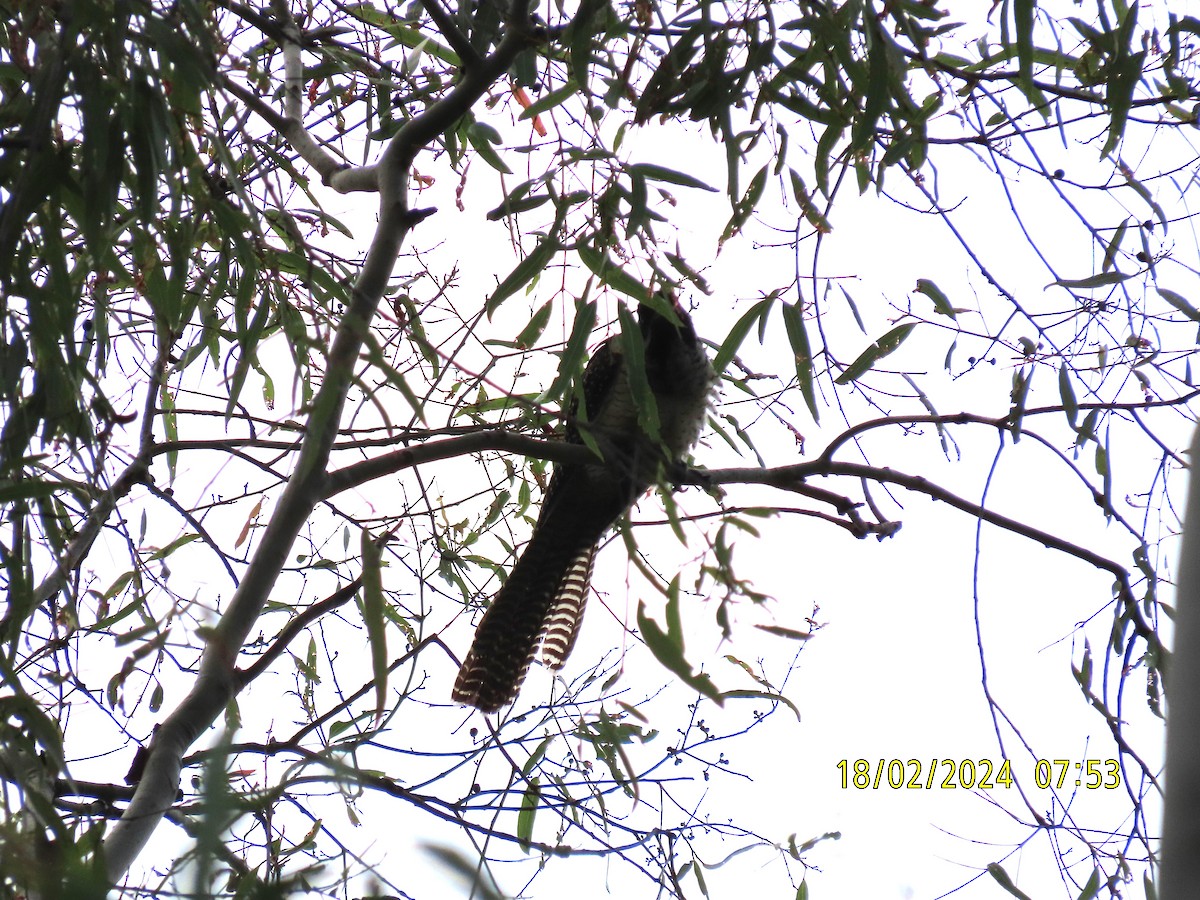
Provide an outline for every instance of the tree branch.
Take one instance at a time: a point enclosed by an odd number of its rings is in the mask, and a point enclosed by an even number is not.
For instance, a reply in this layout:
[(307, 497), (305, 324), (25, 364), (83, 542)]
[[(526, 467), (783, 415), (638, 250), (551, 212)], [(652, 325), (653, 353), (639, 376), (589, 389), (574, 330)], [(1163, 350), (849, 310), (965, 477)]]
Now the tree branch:
[(323, 184), (340, 193), (378, 191), (378, 167), (374, 165), (353, 167), (329, 154), (312, 136), (299, 119), (292, 119), (280, 113), (248, 89), (229, 78), (221, 78), (223, 88), (242, 102), (284, 138), (288, 143), (320, 176)]
[(421, 5), (453, 50), (459, 57), (465, 69), (472, 69), (481, 63), (480, 56), (472, 45), (450, 16), (441, 6), (438, 0), (420, 0)]
[(179, 785), (182, 759), (190, 745), (214, 722), (238, 690), (237, 657), (288, 558), (294, 540), (325, 491), (326, 470), (355, 365), (378, 305), (386, 289), (405, 236), (424, 215), (409, 210), (407, 192), (411, 164), (422, 148), (461, 118), (535, 38), (527, 0), (513, 3), (507, 30), (494, 52), (435, 103), (402, 126), (384, 152), (379, 165), (380, 223), (354, 286), (349, 303), (329, 351), (326, 376), (314, 400), (296, 466), (241, 582), (209, 639), (192, 690), (161, 725), (149, 745), (145, 769), (131, 803), (103, 843), (102, 852), (110, 881), (118, 882), (139, 855), (172, 803)]
[[(1160, 896), (1165, 900), (1182, 900), (1191, 895), (1200, 880), (1200, 856), (1195, 852), (1200, 840), (1200, 819), (1195, 813), (1200, 797), (1200, 767), (1195, 750), (1200, 742), (1200, 480), (1193, 469), (1188, 496), (1183, 532), (1177, 595), (1174, 650), (1165, 686), (1169, 705), (1166, 747), (1166, 773), (1168, 788), (1164, 803)], [(1194, 434), (1191, 452), (1193, 461), (1200, 457), (1200, 428)]]
[[(831, 503), (865, 534), (876, 533), (886, 536), (898, 529), (899, 523), (881, 522), (886, 531), (856, 521), (855, 505), (840, 502), (843, 498), (806, 484), (806, 479), (831, 476), (848, 476), (901, 486), (948, 504), (976, 518), (1076, 558), (1113, 575), (1119, 587), (1119, 598), (1129, 613), (1136, 630), (1151, 648), (1162, 649), (1153, 627), (1146, 620), (1132, 592), (1129, 572), (1124, 566), (1086, 548), (965, 499), (920, 476), (909, 475), (892, 469), (832, 460), (832, 453), (856, 433), (898, 421), (889, 417), (858, 425), (834, 439), (820, 457), (808, 462), (775, 467), (731, 468), (710, 470), (686, 469), (675, 477), (679, 483), (707, 486), (722, 484), (763, 484)], [(596, 458), (586, 447), (498, 431), (487, 431), (408, 448), (355, 464), (332, 473), (325, 482), (323, 499), (367, 481), (421, 464), (489, 450), (506, 451), (559, 462), (583, 463)], [(907, 416), (903, 421), (956, 422), (977, 422), (1002, 428), (1005, 419), (992, 419), (965, 413), (947, 416)]]

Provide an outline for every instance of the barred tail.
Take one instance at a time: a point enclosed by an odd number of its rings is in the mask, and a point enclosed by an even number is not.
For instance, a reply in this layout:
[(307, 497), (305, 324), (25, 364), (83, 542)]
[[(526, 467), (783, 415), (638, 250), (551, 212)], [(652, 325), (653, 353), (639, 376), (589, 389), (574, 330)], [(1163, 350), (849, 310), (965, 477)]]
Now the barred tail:
[(472, 647), (460, 669), (452, 694), (453, 701), (477, 707), (484, 712), (494, 712), (514, 699), (541, 642), (543, 659), (551, 667), (560, 668), (572, 649), (585, 602), (597, 542), (627, 505), (628, 488), (595, 490), (596, 485), (581, 468), (567, 473), (553, 491), (553, 502), (546, 505), (533, 536), (479, 624)]

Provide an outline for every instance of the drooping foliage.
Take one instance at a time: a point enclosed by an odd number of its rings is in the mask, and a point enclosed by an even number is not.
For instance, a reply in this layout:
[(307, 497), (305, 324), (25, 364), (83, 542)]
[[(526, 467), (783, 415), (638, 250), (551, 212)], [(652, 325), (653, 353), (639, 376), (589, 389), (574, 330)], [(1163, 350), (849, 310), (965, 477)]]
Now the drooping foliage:
[[(749, 846), (772, 858), (771, 877), (800, 890), (828, 835), (807, 820), (780, 834), (703, 790), (709, 779), (772, 781), (738, 750), (797, 740), (807, 692), (792, 677), (821, 620), (810, 599), (798, 610), (742, 548), (814, 540), (896, 536), (913, 495), (943, 501), (951, 530), (989, 529), (1049, 548), (1087, 573), (1066, 608), (1068, 651), (1059, 668), (1089, 718), (1078, 731), (1120, 763), (1123, 805), (1087, 820), (1059, 795), (1045, 809), (1009, 794), (1000, 802), (1063, 870), (1070, 896), (1153, 877), (1164, 617), (1177, 480), (1195, 407), (1191, 361), (1200, 325), (1194, 229), (1200, 20), (1165, 7), (1105, 0), (1086, 5), (1004, 0), (983, 11), (934, 2), (749, 2), (409, 3), (0, 0), (6, 24), (0, 39), (0, 552), (7, 603), (0, 622), (5, 800), (0, 869), (7, 890), (96, 889), (130, 875), (139, 889), (229, 892), (343, 888), (419, 894), (420, 872), (398, 872), (353, 826), (425, 836), (483, 892), (615, 860), (622, 875), (676, 896), (718, 891), (724, 858)], [(496, 720), (471, 719), (446, 703), (456, 655), (535, 516), (551, 462), (573, 451), (550, 440), (595, 340), (660, 288), (686, 298), (723, 382), (685, 491), (643, 503), (607, 552), (611, 620), (592, 658)], [(997, 739), (983, 754), (1035, 760), (1064, 753), (1027, 742), (1016, 707), (1040, 688), (1002, 698), (987, 687), (988, 632), (979, 624), (983, 708)], [(1062, 518), (990, 491), (1001, 459), (1075, 494)], [(1003, 886), (1017, 882), (999, 853), (968, 863)], [(978, 569), (963, 604), (982, 604)]]

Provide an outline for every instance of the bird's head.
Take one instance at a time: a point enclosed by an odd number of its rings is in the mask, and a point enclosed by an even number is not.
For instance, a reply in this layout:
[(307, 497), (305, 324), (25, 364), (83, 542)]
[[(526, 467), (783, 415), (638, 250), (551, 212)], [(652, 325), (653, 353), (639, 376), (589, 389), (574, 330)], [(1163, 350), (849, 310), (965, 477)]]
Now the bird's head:
[(675, 296), (660, 292), (651, 301), (640, 304), (638, 310), (638, 323), (644, 339), (647, 359), (662, 358), (670, 355), (673, 347), (684, 347), (690, 349), (697, 345), (697, 337), (690, 316), (681, 306)]

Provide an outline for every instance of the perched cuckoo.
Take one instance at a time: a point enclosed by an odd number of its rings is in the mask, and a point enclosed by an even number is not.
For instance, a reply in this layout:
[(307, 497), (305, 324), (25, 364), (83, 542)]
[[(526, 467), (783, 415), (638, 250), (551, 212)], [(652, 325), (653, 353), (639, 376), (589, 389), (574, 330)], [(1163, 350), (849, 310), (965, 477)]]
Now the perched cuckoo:
[[(554, 669), (562, 668), (574, 644), (582, 617), (598, 542), (619, 517), (695, 444), (701, 430), (714, 377), (710, 363), (687, 314), (675, 303), (670, 318), (647, 304), (639, 308), (642, 366), (628, 365), (621, 336), (609, 337), (596, 351), (583, 372), (582, 405), (573, 401), (567, 422), (566, 441), (582, 445), (585, 430), (603, 454), (604, 460), (556, 465), (530, 540), (478, 625), (473, 644), (460, 670), (452, 694), (454, 700), (492, 713), (513, 700), (540, 645), (542, 663)], [(658, 435), (653, 438), (643, 426), (652, 416), (634, 398), (650, 393), (657, 413)]]

